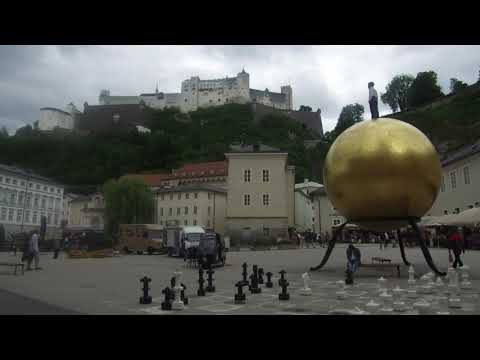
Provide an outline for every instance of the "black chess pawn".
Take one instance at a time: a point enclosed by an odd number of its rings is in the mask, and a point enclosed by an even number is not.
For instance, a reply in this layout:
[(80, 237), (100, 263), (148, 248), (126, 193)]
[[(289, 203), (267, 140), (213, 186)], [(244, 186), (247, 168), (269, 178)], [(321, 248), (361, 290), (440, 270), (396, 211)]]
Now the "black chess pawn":
[(253, 274), (258, 280), (258, 267), (257, 265), (253, 265)]
[(164, 294), (164, 302), (161, 303), (161, 308), (162, 310), (166, 310), (168, 311), (172, 309), (171, 300), (171, 294), (172, 290), (168, 287), (167, 287), (162, 290), (162, 294)]
[(284, 270), (282, 270), (278, 273), (280, 273), (281, 277), (279, 280), (279, 282), (278, 282), (281, 287), (282, 285), (282, 283), (286, 281), (285, 277), (286, 271)]
[(175, 277), (172, 277), (171, 280), (171, 289), (174, 289), (176, 284), (176, 280)]
[(208, 283), (207, 286), (205, 290), (208, 292), (215, 292), (215, 286), (213, 286), (213, 274), (215, 273), (210, 264), (210, 267), (208, 271), (207, 269), (208, 279), (207, 278)]
[(181, 301), (185, 304), (183, 305), (188, 305), (188, 297), (185, 296), (185, 291), (187, 287), (182, 283), (181, 284), (182, 288), (181, 293)]
[(203, 286), (203, 285), (205, 281), (203, 277), (203, 270), (201, 267), (199, 270), (199, 278), (198, 282), (199, 284), (199, 288), (197, 291), (197, 296), (205, 296), (205, 290)]
[(346, 277), (345, 284), (348, 285), (353, 285), (354, 282), (353, 277), (353, 273), (349, 270), (347, 270), (346, 273)]
[(144, 296), (140, 297), (140, 304), (151, 304), (152, 302), (152, 298), (153, 297), (149, 296), (148, 292), (150, 289), (148, 284), (151, 282), (151, 279), (145, 276), (139, 281), (143, 283), (143, 289), (142, 287), (143, 295)]
[(248, 279), (247, 281), (248, 273), (247, 267), (248, 267), (247, 263), (243, 263), (242, 267), (243, 269), (243, 270), (242, 274), (243, 278), (242, 282), (245, 286), (248, 285)]
[(287, 288), (289, 284), (285, 279), (281, 282), (283, 283), (280, 285), (282, 289), (282, 291), (279, 295), (279, 300), (288, 300), (290, 299), (290, 295), (287, 291)]
[(256, 294), (261, 293), (261, 289), (258, 285), (258, 280), (255, 273), (250, 276), (251, 282), (249, 288), (249, 289), (252, 294)]
[(264, 272), (263, 268), (259, 268), (258, 271), (258, 284), (262, 284), (262, 285), (264, 284), (264, 280), (263, 278)]
[(271, 272), (267, 272), (265, 275), (267, 276), (267, 282), (265, 284), (267, 288), (273, 288), (273, 284), (271, 280), (271, 278), (273, 274)]
[(235, 294), (234, 300), (235, 304), (244, 304), (246, 300), (246, 296), (243, 292), (243, 286), (245, 286), (243, 282), (242, 281), (238, 281), (235, 286), (237, 287), (237, 294)]

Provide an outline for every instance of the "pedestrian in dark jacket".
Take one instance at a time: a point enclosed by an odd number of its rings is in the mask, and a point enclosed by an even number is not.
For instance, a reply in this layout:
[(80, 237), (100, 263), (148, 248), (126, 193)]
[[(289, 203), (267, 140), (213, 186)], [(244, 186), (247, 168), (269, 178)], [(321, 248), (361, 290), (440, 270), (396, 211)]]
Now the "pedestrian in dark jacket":
[(463, 244), (463, 240), (461, 236), (458, 231), (459, 230), (454, 230), (451, 234), (449, 238), (449, 253), (453, 252), (455, 259), (453, 263), (453, 268), (457, 268), (457, 266), (463, 267), (463, 263), (461, 260), (460, 256), (464, 248)]

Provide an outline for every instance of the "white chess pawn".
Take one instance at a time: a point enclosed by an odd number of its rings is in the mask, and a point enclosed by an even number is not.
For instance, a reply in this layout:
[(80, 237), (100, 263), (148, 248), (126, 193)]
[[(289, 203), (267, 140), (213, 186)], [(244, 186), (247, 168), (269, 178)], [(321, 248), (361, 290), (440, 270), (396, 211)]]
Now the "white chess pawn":
[(379, 309), (381, 305), (381, 304), (374, 301), (374, 299), (371, 299), (365, 306), (370, 314), (375, 314)]
[(387, 279), (381, 277), (377, 280), (378, 286), (378, 290), (381, 292), (383, 292), (387, 290)]
[(174, 274), (175, 280), (175, 285), (174, 289), (175, 293), (175, 299), (173, 303), (172, 304), (172, 310), (183, 310), (184, 308), (184, 304), (182, 300), (181, 299), (181, 292), (183, 288), (182, 289), (181, 282), (181, 277), (182, 273), (178, 271), (177, 270)]
[(415, 277), (415, 273), (414, 269), (412, 265), (410, 265), (408, 273), (409, 273), (409, 277), (408, 282), (409, 287), (414, 287), (416, 283)]
[(468, 274), (469, 269), (468, 265), (464, 265), (461, 269), (461, 276), (462, 280), (460, 286), (462, 290), (471, 290), (472, 288), (472, 284), (469, 279), (469, 272)]
[(386, 290), (380, 294), (379, 297), (382, 299), (383, 305), (380, 311), (383, 311), (388, 312), (393, 311), (393, 308), (391, 306), (392, 300), (392, 296), (393, 295), (389, 294)]
[(312, 295), (312, 291), (310, 287), (309, 286), (310, 277), (309, 277), (308, 273), (305, 273), (301, 275), (304, 283), (304, 287), (301, 289), (300, 290), (300, 294), (304, 296), (310, 296)]
[(420, 315), (426, 315), (430, 314), (431, 310), (431, 304), (424, 299), (422, 299), (417, 302), (413, 304), (414, 308), (418, 311)]

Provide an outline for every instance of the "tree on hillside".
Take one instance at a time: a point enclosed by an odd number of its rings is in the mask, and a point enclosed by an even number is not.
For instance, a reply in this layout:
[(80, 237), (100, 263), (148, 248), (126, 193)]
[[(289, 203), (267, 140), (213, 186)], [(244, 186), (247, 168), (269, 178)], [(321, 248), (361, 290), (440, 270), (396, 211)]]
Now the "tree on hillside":
[(0, 138), (8, 138), (9, 136), (8, 130), (7, 130), (5, 126), (2, 126), (1, 130), (0, 128)]
[(299, 109), (299, 111), (311, 112), (312, 110), (313, 109), (309, 106), (303, 105), (301, 105)]
[(140, 181), (123, 178), (118, 180), (111, 180), (106, 183), (103, 188), (103, 192), (105, 200), (105, 235), (107, 239), (113, 242), (118, 230), (119, 224), (126, 223), (126, 224), (137, 223), (152, 223), (154, 208), (154, 198), (152, 193), (146, 184)]
[(351, 104), (344, 106), (341, 112), (336, 126), (333, 131), (336, 138), (344, 131), (351, 126), (363, 120), (364, 108), (361, 104), (355, 103), (356, 104)]
[(437, 82), (438, 80), (437, 74), (433, 71), (426, 72), (419, 72), (416, 77), (411, 86), (408, 92), (408, 104), (414, 107), (423, 105), (434, 100), (443, 95), (440, 87)]
[(468, 87), (468, 84), (465, 83), (455, 78), (451, 78), (450, 81), (450, 89), (451, 93), (456, 93), (459, 91)]
[(388, 104), (391, 108), (393, 112), (397, 112), (398, 107), (402, 111), (406, 110), (407, 106), (407, 97), (408, 91), (414, 80), (413, 76), (406, 74), (401, 74), (403, 75), (398, 75), (393, 78), (390, 83), (386, 86), (385, 93), (381, 95), (381, 99), (383, 103)]
[(33, 131), (34, 131), (31, 125), (28, 124), (28, 125), (22, 127), (16, 130), (15, 136), (28, 136), (32, 135)]

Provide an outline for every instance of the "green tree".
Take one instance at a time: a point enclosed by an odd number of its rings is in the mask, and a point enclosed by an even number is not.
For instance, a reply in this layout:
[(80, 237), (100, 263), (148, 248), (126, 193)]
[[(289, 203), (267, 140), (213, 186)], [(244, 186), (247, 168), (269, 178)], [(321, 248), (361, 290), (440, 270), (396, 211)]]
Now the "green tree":
[(32, 126), (28, 124), (28, 125), (22, 127), (16, 130), (15, 136), (30, 136), (32, 135), (34, 130), (33, 130)]
[(407, 95), (410, 88), (414, 80), (413, 76), (406, 74), (401, 74), (403, 75), (398, 75), (393, 78), (390, 83), (386, 86), (385, 93), (381, 95), (381, 99), (383, 103), (388, 104), (391, 108), (393, 112), (396, 112), (398, 108), (402, 111), (406, 110), (407, 106)]
[(7, 130), (5, 126), (2, 126), (1, 130), (0, 128), (0, 138), (8, 138), (9, 136), (8, 130)]
[(423, 105), (432, 101), (443, 95), (440, 87), (437, 82), (438, 80), (437, 74), (433, 71), (426, 72), (419, 72), (416, 77), (411, 86), (408, 92), (408, 101), (409, 105), (415, 107)]
[(451, 93), (456, 93), (459, 91), (468, 87), (468, 84), (465, 83), (455, 78), (451, 78), (450, 81), (450, 89)]
[(344, 131), (351, 126), (363, 120), (364, 108), (361, 104), (355, 103), (356, 104), (351, 104), (344, 106), (341, 112), (336, 126), (334, 130), (333, 129), (335, 139), (337, 137)]
[(302, 105), (299, 107), (299, 111), (311, 112), (312, 110), (312, 108), (310, 106)]
[(135, 223), (152, 223), (154, 207), (154, 198), (152, 192), (146, 184), (140, 181), (123, 178), (117, 180), (110, 180), (104, 185), (103, 190), (105, 201), (105, 237), (114, 244), (114, 239), (118, 231), (119, 224), (126, 223), (126, 224)]

